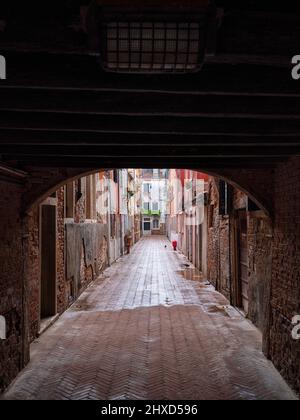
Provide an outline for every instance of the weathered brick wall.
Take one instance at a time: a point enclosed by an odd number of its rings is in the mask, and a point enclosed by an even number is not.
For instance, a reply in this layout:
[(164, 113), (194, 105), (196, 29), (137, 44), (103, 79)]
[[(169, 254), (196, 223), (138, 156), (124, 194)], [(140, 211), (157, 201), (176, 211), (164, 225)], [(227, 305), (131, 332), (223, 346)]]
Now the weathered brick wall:
[(22, 190), (20, 186), (16, 185), (0, 180), (0, 236), (1, 240), (0, 253), (0, 315), (5, 317), (7, 326), (7, 340), (0, 340), (0, 394), (23, 366), (23, 358), (27, 357), (24, 353), (24, 345), (22, 337), (22, 325), (24, 321), (23, 302), (23, 289), (24, 291), (23, 278), (22, 243), (23, 239), (22, 224), (20, 215), (21, 199), (21, 194)]
[(270, 219), (262, 215), (260, 216), (254, 213), (248, 215), (248, 247), (249, 269), (249, 310), (248, 317), (263, 333), (269, 326), (269, 315), (270, 293), (271, 284), (272, 262), (272, 224)]
[(229, 223), (229, 217), (224, 217), (219, 215), (219, 194), (214, 179), (210, 179), (209, 209), (208, 246), (208, 252), (207, 257), (208, 261), (208, 278), (211, 282), (226, 298), (230, 300), (230, 268)]
[[(245, 171), (234, 174), (229, 171), (223, 174), (238, 183), (244, 178), (246, 182), (240, 182), (246, 189), (250, 184), (252, 193), (274, 210), (273, 231), (273, 239), (270, 234), (269, 225), (258, 219), (248, 220), (249, 237), (250, 283), (255, 286), (251, 291), (253, 302), (255, 297), (255, 305), (250, 306), (250, 316), (260, 328), (268, 314), (268, 286), (264, 281), (268, 276), (270, 260), (269, 248), (272, 248), (272, 277), (270, 331), (265, 335), (269, 340), (269, 356), (279, 370), (294, 388), (300, 393), (300, 342), (291, 340), (291, 319), (296, 314), (300, 314), (300, 225), (300, 169), (299, 158), (293, 158), (288, 164), (283, 164), (275, 171), (274, 180), (275, 191), (274, 198), (274, 208), (272, 208), (273, 186), (273, 174), (269, 171), (256, 171), (250, 174)], [(28, 359), (28, 338), (33, 336), (36, 330), (36, 321), (37, 307), (27, 305), (32, 310), (26, 313), (24, 287), (37, 303), (37, 294), (34, 290), (34, 281), (39, 263), (36, 252), (38, 242), (36, 226), (31, 228), (36, 216), (32, 213), (22, 222), (21, 215), (27, 204), (40, 197), (49, 188), (79, 171), (69, 172), (65, 170), (41, 170), (37, 169), (27, 183), (25, 201), (21, 202), (21, 195), (24, 191), (20, 186), (0, 181), (0, 235), (1, 239), (0, 256), (0, 314), (6, 316), (8, 325), (8, 339), (0, 342), (0, 392), (9, 384)], [(226, 256), (219, 252), (217, 226), (219, 222), (218, 209), (215, 205), (213, 225), (210, 229), (211, 235), (208, 246), (209, 279), (215, 284), (218, 280), (220, 260)], [(64, 270), (62, 245), (58, 246), (59, 312), (67, 306), (69, 293), (62, 274)], [(61, 245), (64, 238), (64, 224), (62, 216), (58, 216), (58, 236)], [(102, 267), (105, 262), (102, 251), (99, 263)], [(62, 208), (58, 207), (58, 214), (62, 214)], [(266, 312), (260, 312), (263, 306)]]
[(231, 285), (230, 262), (230, 246), (229, 221), (229, 217), (219, 216), (219, 245), (220, 265), (219, 272), (218, 289), (230, 302), (231, 296)]
[(65, 202), (64, 198), (65, 188), (61, 187), (57, 192), (57, 309), (58, 313), (61, 313), (68, 307), (69, 303), (67, 285), (65, 277), (65, 207)]
[(300, 395), (300, 340), (296, 341), (292, 339), (291, 334), (292, 327), (291, 322), (293, 316), (300, 313), (300, 157), (291, 159), (287, 164), (283, 164), (275, 171), (275, 190), (274, 237), (272, 251), (273, 257), (271, 307), (270, 354), (272, 361), (282, 374)]
[[(32, 342), (38, 335), (40, 327), (40, 284), (41, 280), (40, 265), (40, 233), (39, 206), (36, 206), (28, 215), (25, 220), (25, 223), (28, 234), (27, 246), (24, 252), (26, 256), (26, 269), (24, 274), (26, 278), (27, 290), (29, 329), (29, 338)], [(66, 309), (67, 305), (65, 280), (64, 257), (64, 189), (62, 188), (57, 191), (57, 204), (56, 208), (57, 220), (57, 251), (56, 255), (57, 261), (57, 312), (61, 313)]]
[(239, 209), (246, 209), (247, 207), (247, 196), (242, 191), (238, 190), (235, 189), (234, 192), (233, 201), (234, 209), (238, 210)]
[(219, 223), (219, 214), (218, 205), (219, 197), (217, 191), (213, 182), (211, 182), (210, 187), (209, 206), (208, 215), (209, 219), (208, 234), (208, 239), (207, 262), (208, 278), (215, 287), (217, 287), (219, 276), (220, 255), (219, 254), (219, 229), (218, 231)]
[[(77, 181), (74, 183), (75, 195), (75, 202), (74, 219), (75, 223), (82, 223), (85, 221), (86, 217), (86, 181), (84, 177), (81, 181)], [(81, 182), (81, 196), (79, 199), (79, 182)]]
[[(293, 316), (300, 313), (300, 158), (293, 158), (288, 163), (280, 165), (275, 172), (274, 181), (274, 186), (270, 186), (270, 191), (274, 191), (274, 210), (273, 219), (268, 218), (264, 213), (248, 213), (247, 222), (248, 226), (249, 288), (249, 310), (248, 317), (263, 333), (263, 349), (284, 377), (300, 395), (300, 341), (293, 340), (291, 334), (293, 326), (291, 322)], [(208, 263), (210, 279), (212, 283), (218, 286), (219, 290), (227, 296), (223, 289), (224, 263), (226, 259), (226, 252), (221, 252), (228, 247), (225, 230), (216, 208), (217, 194), (215, 187), (211, 189), (210, 204), (214, 204), (214, 214), (213, 225), (209, 230)], [(234, 209), (241, 209), (246, 207), (245, 194), (236, 191), (234, 197)], [(221, 228), (218, 239), (218, 226)], [(263, 178), (259, 181), (264, 183)], [(220, 264), (218, 269), (218, 260)]]
[(23, 251), (26, 255), (26, 270), (24, 274), (26, 278), (28, 307), (29, 331), (29, 338), (31, 342), (37, 337), (40, 325), (40, 252), (39, 248), (40, 244), (39, 227), (39, 207), (37, 207), (25, 218), (26, 228), (28, 232), (27, 248)]
[[(270, 296), (272, 254), (271, 250), (272, 236), (272, 229), (271, 220), (262, 212), (248, 213), (247, 221), (248, 229), (248, 250), (249, 268), (248, 272), (249, 280), (249, 311), (248, 316), (251, 321), (263, 331), (268, 327), (269, 317), (269, 313), (268, 309)], [(234, 212), (229, 217), (219, 216), (218, 199), (218, 194), (215, 182), (211, 179), (210, 186), (210, 211), (212, 211), (212, 204), (214, 213), (213, 221), (213, 225), (209, 230), (208, 264), (209, 270), (209, 279), (220, 292), (231, 301), (231, 293), (233, 277), (233, 267), (231, 267), (232, 256), (234, 251), (234, 244), (230, 242), (230, 232), (234, 223)], [(247, 196), (242, 192), (235, 189), (233, 197), (234, 211), (245, 210), (247, 207)]]
[[(249, 212), (247, 216), (247, 228), (248, 256), (249, 270), (248, 268), (249, 288), (248, 292), (249, 300), (249, 310), (247, 315), (250, 320), (264, 333), (269, 326), (269, 309), (271, 281), (272, 259), (272, 254), (271, 250), (272, 244), (272, 223), (270, 218), (262, 211), (260, 212)], [(243, 210), (247, 209), (247, 195), (240, 191), (235, 189), (234, 194), (234, 210)]]

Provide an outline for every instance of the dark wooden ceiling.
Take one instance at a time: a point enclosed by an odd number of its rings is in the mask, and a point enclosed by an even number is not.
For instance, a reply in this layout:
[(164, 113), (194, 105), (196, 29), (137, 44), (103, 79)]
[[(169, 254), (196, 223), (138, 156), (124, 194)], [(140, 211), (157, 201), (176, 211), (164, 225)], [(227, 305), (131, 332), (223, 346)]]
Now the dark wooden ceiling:
[(199, 74), (185, 75), (125, 75), (104, 73), (99, 64), (99, 56), (88, 48), (85, 34), (74, 30), (72, 23), (77, 20), (80, 1), (52, 1), (32, 10), (32, 1), (17, 8), (8, 1), (0, 14), (0, 21), (5, 22), (5, 29), (0, 34), (0, 53), (7, 58), (7, 81), (0, 81), (0, 162), (22, 169), (29, 166), (108, 167), (114, 166), (219, 168), (242, 167), (272, 167), (291, 156), (300, 154), (300, 81), (293, 81), (291, 75), (291, 57), (300, 53), (300, 6), (287, 2), (275, 6), (273, 1), (260, 2), (246, 1), (217, 2), (220, 7), (226, 3), (223, 23), (218, 33), (216, 56), (207, 57), (203, 70)]

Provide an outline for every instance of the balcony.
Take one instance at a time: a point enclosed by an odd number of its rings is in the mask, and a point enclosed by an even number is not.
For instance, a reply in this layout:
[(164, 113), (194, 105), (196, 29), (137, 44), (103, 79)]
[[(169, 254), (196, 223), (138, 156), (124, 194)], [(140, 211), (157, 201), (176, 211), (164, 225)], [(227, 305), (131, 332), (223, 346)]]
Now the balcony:
[(159, 216), (161, 215), (161, 211), (159, 210), (142, 210), (142, 214), (146, 216)]

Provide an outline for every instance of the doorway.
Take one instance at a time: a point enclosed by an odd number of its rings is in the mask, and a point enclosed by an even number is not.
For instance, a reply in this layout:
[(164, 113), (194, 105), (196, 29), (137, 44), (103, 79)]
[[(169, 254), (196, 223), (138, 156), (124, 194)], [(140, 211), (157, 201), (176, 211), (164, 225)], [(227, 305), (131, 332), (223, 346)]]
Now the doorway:
[(56, 206), (52, 205), (42, 205), (41, 208), (41, 277), (40, 300), (40, 313), (41, 319), (43, 319), (55, 316), (57, 311), (56, 304)]
[(239, 305), (246, 315), (248, 314), (249, 306), (249, 280), (248, 273), (249, 269), (248, 246), (248, 234), (247, 215), (246, 211), (242, 211), (238, 213), (237, 224), (237, 241), (238, 271), (238, 281)]
[(143, 223), (143, 229), (144, 235), (151, 235), (151, 219), (149, 218), (144, 218)]

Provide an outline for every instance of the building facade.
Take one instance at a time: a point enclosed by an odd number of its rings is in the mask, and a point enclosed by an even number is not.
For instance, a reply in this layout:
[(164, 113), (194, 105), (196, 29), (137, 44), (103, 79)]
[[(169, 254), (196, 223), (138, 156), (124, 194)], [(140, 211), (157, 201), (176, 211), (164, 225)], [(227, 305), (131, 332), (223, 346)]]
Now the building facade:
[[(234, 188), (222, 180), (210, 178), (209, 185), (208, 208), (208, 278), (215, 287), (219, 291), (227, 297), (231, 304), (240, 310), (264, 333), (270, 328), (270, 318), (269, 305), (271, 297), (270, 293), (272, 277), (272, 249), (273, 227), (270, 217), (253, 202), (251, 198), (238, 189)], [(270, 348), (265, 339), (264, 348)]]
[(166, 223), (167, 201), (168, 171), (165, 169), (142, 169), (141, 188), (142, 193), (143, 233), (145, 235), (164, 235), (166, 232)]
[(271, 220), (247, 195), (220, 179), (211, 177), (200, 173), (186, 170), (169, 170), (169, 183), (167, 229), (167, 235), (171, 241), (176, 241), (178, 245), (178, 250), (184, 254), (194, 266), (202, 272), (203, 278), (207, 280), (228, 299), (228, 301), (254, 323), (264, 334), (264, 351), (268, 355), (270, 347), (268, 331), (270, 327), (271, 315), (269, 310), (272, 275), (272, 246), (273, 230)]
[(88, 286), (95, 279), (110, 265), (125, 253), (124, 236), (130, 231), (133, 245), (141, 238), (141, 208), (140, 185), (140, 171), (131, 169), (100, 172), (90, 175), (68, 183), (42, 202), (32, 219), (33, 227), (33, 233), (30, 239), (30, 247), (32, 259), (32, 265), (27, 265), (30, 272), (30, 296), (29, 333), (31, 341), (35, 338), (56, 320), (58, 316), (70, 306)]
[(205, 276), (207, 271), (207, 209), (206, 205), (208, 180), (208, 176), (199, 172), (188, 170), (179, 170), (173, 169), (169, 171), (168, 184), (168, 205), (167, 228), (167, 235), (171, 242), (176, 241), (179, 250), (188, 257), (188, 258)]

